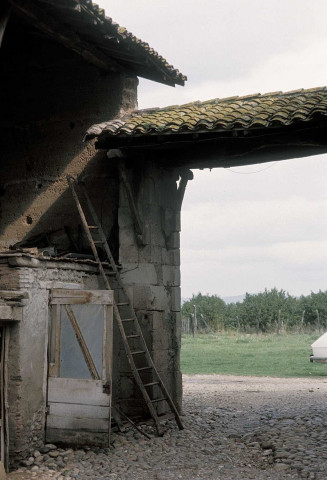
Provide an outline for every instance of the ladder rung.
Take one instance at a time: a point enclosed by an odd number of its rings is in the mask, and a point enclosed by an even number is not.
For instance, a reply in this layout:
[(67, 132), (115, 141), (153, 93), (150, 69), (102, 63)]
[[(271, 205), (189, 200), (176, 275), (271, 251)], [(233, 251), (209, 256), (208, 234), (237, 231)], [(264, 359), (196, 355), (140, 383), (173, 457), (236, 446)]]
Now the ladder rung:
[[(89, 222), (84, 213), (78, 196), (74, 186), (74, 179), (70, 176), (66, 176), (70, 187), (87, 237), (94, 254), (95, 259), (107, 289), (116, 291), (116, 299), (121, 289), (123, 294), (119, 302), (115, 303), (115, 308), (126, 306), (130, 311), (130, 313), (124, 313), (124, 316), (134, 315), (132, 318), (121, 318), (120, 311), (116, 310), (119, 329), (124, 341), (125, 350), (132, 368), (135, 379), (141, 388), (141, 392), (151, 415), (154, 420), (158, 435), (161, 436), (163, 433), (160, 422), (174, 417), (179, 428), (183, 429), (182, 423), (176, 408), (171, 399), (169, 394), (156, 371), (149, 354), (140, 329), (133, 305), (129, 300), (127, 293), (120, 277), (120, 270), (124, 267), (117, 265), (112, 255), (100, 222), (84, 187), (83, 188), (84, 196), (91, 216)], [(161, 389), (159, 394), (165, 396), (150, 400), (146, 387), (150, 387), (155, 385)], [(172, 412), (158, 416), (157, 408), (157, 404), (162, 401), (166, 401)], [(137, 338), (141, 346), (135, 348), (144, 348), (144, 350), (135, 351), (131, 351), (128, 341), (129, 338)], [(147, 360), (147, 366), (136, 368), (134, 355), (144, 355), (145, 360)], [(134, 322), (131, 327), (135, 327), (132, 331), (136, 332), (139, 331), (139, 334), (126, 335), (127, 323), (126, 328), (123, 322)], [(153, 377), (150, 377), (158, 380), (150, 382), (149, 379), (140, 377), (142, 372), (150, 372), (157, 375)], [(106, 261), (100, 260), (99, 255), (101, 249), (101, 245), (105, 247)], [(118, 286), (115, 288), (110, 284), (108, 276), (113, 276), (114, 284)], [(100, 246), (100, 251), (96, 247)]]

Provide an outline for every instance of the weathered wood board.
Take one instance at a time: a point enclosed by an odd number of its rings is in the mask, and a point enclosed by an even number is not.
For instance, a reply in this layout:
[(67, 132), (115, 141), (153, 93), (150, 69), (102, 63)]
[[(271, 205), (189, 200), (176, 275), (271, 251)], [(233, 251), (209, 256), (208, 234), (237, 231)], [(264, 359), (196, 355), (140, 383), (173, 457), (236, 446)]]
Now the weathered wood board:
[(67, 378), (61, 378), (49, 377), (48, 382), (48, 402), (50, 406), (53, 403), (66, 403), (88, 405), (109, 406), (109, 396), (103, 392), (103, 384), (102, 380), (91, 380)]
[(81, 404), (63, 403), (51, 403), (49, 406), (49, 414), (64, 417), (90, 418), (95, 419), (108, 419), (108, 407), (106, 406), (85, 405)]
[(81, 418), (65, 416), (50, 415), (49, 414), (47, 418), (47, 424), (48, 428), (54, 428), (68, 430), (73, 430), (95, 432), (108, 432), (108, 420), (106, 419)]

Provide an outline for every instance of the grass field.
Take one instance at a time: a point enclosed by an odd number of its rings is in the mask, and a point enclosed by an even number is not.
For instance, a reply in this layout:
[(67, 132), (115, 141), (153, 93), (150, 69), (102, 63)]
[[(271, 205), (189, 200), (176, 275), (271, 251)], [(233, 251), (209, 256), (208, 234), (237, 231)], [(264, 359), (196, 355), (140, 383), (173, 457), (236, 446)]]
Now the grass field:
[(188, 335), (182, 336), (181, 369), (184, 374), (224, 374), (293, 377), (327, 376), (327, 364), (310, 363), (309, 358), (311, 351), (311, 344), (322, 334), (263, 335), (253, 335), (211, 334), (207, 335), (198, 335), (195, 339)]

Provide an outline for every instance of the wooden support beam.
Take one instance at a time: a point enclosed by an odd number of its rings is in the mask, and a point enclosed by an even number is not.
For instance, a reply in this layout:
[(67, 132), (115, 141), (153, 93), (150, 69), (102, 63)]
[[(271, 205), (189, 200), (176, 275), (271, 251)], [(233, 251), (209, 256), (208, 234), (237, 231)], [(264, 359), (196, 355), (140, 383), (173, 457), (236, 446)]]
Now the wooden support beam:
[(193, 174), (191, 170), (187, 169), (185, 169), (181, 174), (181, 179), (178, 187), (177, 194), (177, 200), (179, 208), (181, 208), (186, 188), (188, 181), (193, 179)]
[(139, 244), (144, 245), (143, 234), (143, 227), (142, 223), (134, 198), (133, 190), (128, 178), (125, 165), (123, 160), (120, 160), (118, 164), (118, 169), (120, 178), (124, 186), (127, 196), (132, 216), (135, 231), (137, 240)]
[(6, 28), (10, 15), (11, 11), (11, 7), (8, 2), (5, 1), (3, 6), (1, 7), (0, 12), (0, 48), (2, 43)]
[(60, 22), (53, 17), (46, 13), (45, 9), (39, 7), (32, 1), (28, 0), (10, 0), (10, 2), (15, 8), (21, 14), (33, 24), (37, 28), (54, 40), (62, 44), (82, 56), (85, 60), (103, 70), (108, 71), (123, 72), (123, 68), (116, 62), (105, 55), (99, 50), (89, 44), (76, 33), (66, 27)]
[(79, 0), (38, 0), (38, 1), (55, 7), (58, 8), (69, 10), (74, 10), (80, 12), (82, 11), (81, 5)]
[(93, 379), (100, 380), (100, 377), (98, 373), (92, 357), (89, 351), (80, 329), (70, 304), (65, 305), (65, 309), (75, 333), (78, 342), (80, 346), (88, 368)]

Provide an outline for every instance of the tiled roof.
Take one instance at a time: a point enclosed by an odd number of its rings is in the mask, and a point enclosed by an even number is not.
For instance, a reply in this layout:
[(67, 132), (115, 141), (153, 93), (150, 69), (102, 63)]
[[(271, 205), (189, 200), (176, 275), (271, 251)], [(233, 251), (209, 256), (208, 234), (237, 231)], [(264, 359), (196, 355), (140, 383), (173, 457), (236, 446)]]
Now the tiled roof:
[(168, 63), (166, 59), (157, 52), (148, 44), (135, 36), (124, 27), (120, 26), (109, 17), (106, 16), (104, 10), (90, 0), (81, 0), (81, 3), (85, 3), (87, 5), (104, 21), (106, 25), (114, 30), (117, 36), (117, 40), (120, 42), (124, 42), (127, 46), (131, 45), (135, 47), (140, 51), (142, 51), (154, 61), (159, 66), (167, 72), (177, 84), (184, 85), (185, 81), (187, 81), (187, 77), (178, 70)]
[[(106, 15), (104, 10), (90, 0), (35, 0), (32, 5), (36, 2), (41, 10), (68, 27), (70, 31), (76, 33), (93, 48), (97, 49), (108, 58), (113, 60), (128, 73), (171, 85), (183, 85), (187, 78), (170, 64), (147, 43), (139, 39), (125, 28), (119, 25)], [(26, 0), (26, 10), (30, 0)]]
[(307, 122), (311, 120), (318, 114), (327, 115), (327, 87), (319, 87), (314, 89), (290, 91), (285, 93), (279, 92), (249, 95), (241, 97), (218, 98), (202, 102), (198, 101), (182, 105), (176, 105), (167, 107), (136, 111), (129, 115), (115, 120), (92, 126), (86, 134), (86, 139), (97, 137), (131, 137), (151, 135), (171, 135), (179, 133), (190, 133), (239, 129), (247, 129), (278, 126), (287, 126), (299, 121)]

